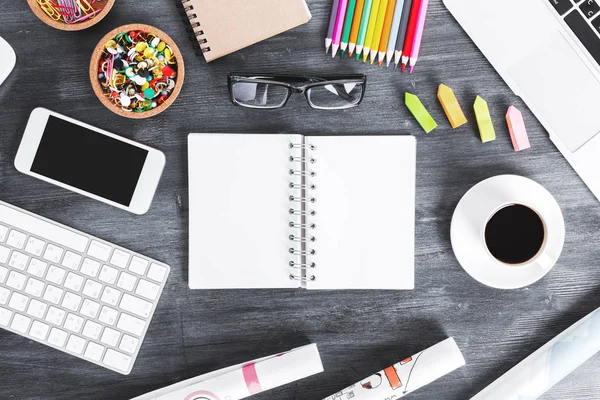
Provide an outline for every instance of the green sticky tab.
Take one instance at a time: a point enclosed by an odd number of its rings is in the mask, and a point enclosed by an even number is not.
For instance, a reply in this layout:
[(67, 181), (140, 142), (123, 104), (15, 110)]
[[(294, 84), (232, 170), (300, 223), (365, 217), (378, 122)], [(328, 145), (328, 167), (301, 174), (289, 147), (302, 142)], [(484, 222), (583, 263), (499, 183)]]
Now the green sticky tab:
[(424, 106), (418, 97), (410, 93), (406, 92), (405, 99), (405, 103), (408, 108), (411, 112), (417, 121), (425, 131), (427, 133), (429, 133), (435, 129), (438, 125), (430, 114)]
[(487, 103), (484, 99), (477, 95), (474, 105), (474, 109), (477, 122), (480, 133), (482, 144), (496, 139), (496, 135)]

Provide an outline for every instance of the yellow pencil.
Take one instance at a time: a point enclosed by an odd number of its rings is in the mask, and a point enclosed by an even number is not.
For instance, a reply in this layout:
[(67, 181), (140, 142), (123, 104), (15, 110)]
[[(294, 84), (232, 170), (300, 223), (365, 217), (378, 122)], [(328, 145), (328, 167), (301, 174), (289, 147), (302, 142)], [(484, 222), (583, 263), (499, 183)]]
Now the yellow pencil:
[(373, 39), (379, 9), (379, 5), (382, 0), (373, 0), (372, 4), (371, 9), (365, 42), (363, 49), (363, 62), (367, 62), (366, 61), (369, 56), (369, 54), (371, 47), (371, 43)]
[(381, 0), (378, 13), (377, 20), (373, 37), (370, 48), (371, 48), (370, 55), (370, 63), (373, 64), (379, 48), (380, 43), (387, 11), (388, 0)]

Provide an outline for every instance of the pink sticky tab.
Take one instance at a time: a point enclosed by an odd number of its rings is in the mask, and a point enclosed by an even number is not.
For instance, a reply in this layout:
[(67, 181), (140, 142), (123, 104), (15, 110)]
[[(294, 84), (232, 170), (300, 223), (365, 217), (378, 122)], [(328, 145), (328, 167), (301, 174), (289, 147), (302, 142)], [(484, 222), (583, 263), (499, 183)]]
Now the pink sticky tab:
[(513, 146), (516, 151), (521, 151), (527, 149), (531, 147), (522, 114), (518, 109), (513, 106), (510, 106), (506, 115), (506, 118), (508, 125)]
[(251, 395), (259, 393), (263, 391), (257, 374), (255, 363), (251, 363), (243, 366), (242, 370), (246, 385)]

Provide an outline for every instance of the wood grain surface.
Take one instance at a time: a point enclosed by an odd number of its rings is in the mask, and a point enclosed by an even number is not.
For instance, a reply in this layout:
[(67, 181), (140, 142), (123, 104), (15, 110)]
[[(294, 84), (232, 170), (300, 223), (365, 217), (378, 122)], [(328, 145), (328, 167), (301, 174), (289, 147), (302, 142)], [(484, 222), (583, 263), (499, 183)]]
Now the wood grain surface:
[[(413, 75), (324, 56), (323, 42), (332, 2), (325, 0), (308, 0), (314, 18), (308, 24), (209, 64), (196, 58), (173, 0), (118, 0), (108, 17), (88, 30), (75, 33), (57, 31), (45, 25), (32, 13), (25, 1), (3, 1), (0, 17), (0, 35), (16, 48), (17, 68), (0, 88), (0, 199), (168, 263), (173, 269), (131, 376), (122, 376), (7, 332), (0, 331), (0, 399), (126, 399), (209, 371), (313, 342), (318, 344), (326, 372), (260, 395), (254, 398), (319, 400), (387, 366), (453, 335), (469, 364), (406, 398), (453, 400), (468, 399), (558, 333), (600, 305), (600, 205), (548, 139), (548, 135), (521, 101), (512, 93), (444, 7), (441, 0), (432, 0), (420, 60)], [(324, 292), (293, 290), (191, 291), (187, 286), (188, 212), (186, 139), (189, 132), (301, 133), (318, 135), (367, 134), (415, 134), (418, 138), (416, 229), (416, 290), (405, 292)], [(566, 219), (567, 238), (563, 255), (549, 275), (529, 288), (511, 291), (492, 290), (471, 279), (455, 260), (449, 240), (450, 217), (460, 198), (471, 186), (488, 177), (507, 173), (520, 174), (540, 182), (557, 198)], [(165, 151), (168, 162), (150, 212), (139, 217), (18, 173), (12, 164), (30, 112), (40, 105)], [(178, 44), (186, 61), (186, 80), (180, 96), (167, 111), (143, 122), (122, 118), (107, 110), (94, 95), (88, 79), (89, 59), (98, 40), (113, 28), (129, 23), (147, 23), (167, 32)], [(368, 75), (367, 97), (358, 109), (330, 112), (311, 110), (302, 96), (292, 98), (285, 109), (266, 112), (235, 107), (229, 102), (225, 75), (231, 71), (311, 74), (364, 73)], [(543, 397), (547, 400), (600, 399), (600, 357), (595, 357)], [(533, 148), (523, 153), (514, 153), (503, 117), (510, 104), (523, 110)], [(452, 131), (435, 96), (440, 82), (453, 88), (469, 119), (469, 124)], [(484, 145), (479, 141), (471, 105), (478, 93), (489, 102), (499, 139)], [(406, 90), (418, 94), (441, 126), (426, 136), (401, 103)]]

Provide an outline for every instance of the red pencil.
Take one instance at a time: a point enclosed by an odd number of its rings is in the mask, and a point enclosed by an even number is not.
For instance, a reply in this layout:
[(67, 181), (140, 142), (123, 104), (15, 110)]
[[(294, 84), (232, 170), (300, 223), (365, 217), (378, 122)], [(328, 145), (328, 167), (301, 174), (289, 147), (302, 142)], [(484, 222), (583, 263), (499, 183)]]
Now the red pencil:
[(409, 61), (414, 41), (417, 23), (422, 0), (414, 0), (412, 4), (410, 14), (402, 56), (402, 66), (401, 70), (404, 72)]

